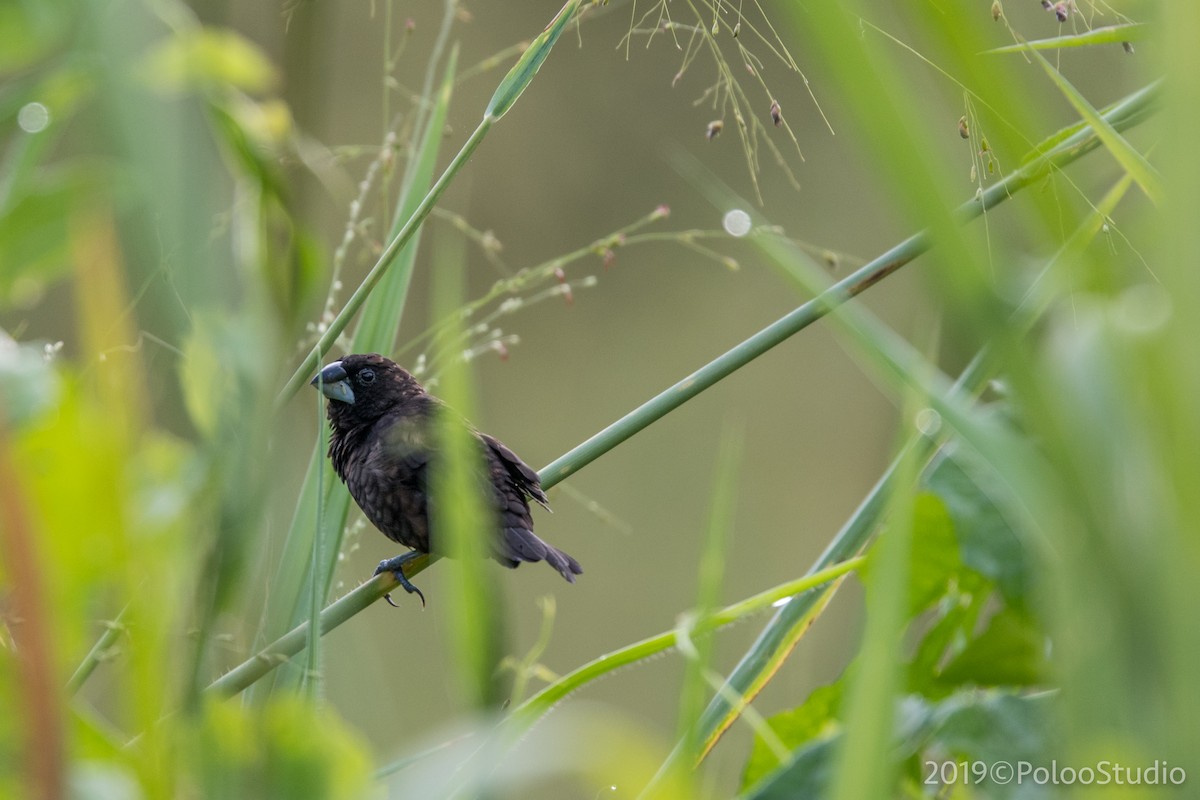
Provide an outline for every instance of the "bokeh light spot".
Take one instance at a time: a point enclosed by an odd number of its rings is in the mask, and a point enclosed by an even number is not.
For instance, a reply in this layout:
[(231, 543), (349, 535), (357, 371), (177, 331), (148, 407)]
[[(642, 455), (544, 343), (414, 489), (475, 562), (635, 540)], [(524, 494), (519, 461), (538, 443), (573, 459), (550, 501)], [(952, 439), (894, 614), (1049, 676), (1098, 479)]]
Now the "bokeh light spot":
[(751, 230), (751, 220), (749, 215), (744, 211), (740, 209), (733, 209), (725, 214), (722, 222), (724, 230), (731, 235), (735, 237), (743, 237)]
[(17, 121), (22, 130), (28, 133), (37, 133), (45, 129), (49, 125), (50, 117), (47, 107), (37, 102), (29, 102), (18, 111)]

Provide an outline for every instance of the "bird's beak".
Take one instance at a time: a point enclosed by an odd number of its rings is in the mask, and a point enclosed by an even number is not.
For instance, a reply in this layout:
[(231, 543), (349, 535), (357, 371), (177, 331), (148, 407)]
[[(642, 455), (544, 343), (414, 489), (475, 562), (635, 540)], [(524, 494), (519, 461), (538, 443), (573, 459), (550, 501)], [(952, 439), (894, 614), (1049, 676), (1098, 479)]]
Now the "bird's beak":
[(354, 394), (348, 382), (348, 375), (340, 361), (335, 361), (324, 367), (310, 383), (317, 388), (330, 399), (350, 404), (355, 402)]

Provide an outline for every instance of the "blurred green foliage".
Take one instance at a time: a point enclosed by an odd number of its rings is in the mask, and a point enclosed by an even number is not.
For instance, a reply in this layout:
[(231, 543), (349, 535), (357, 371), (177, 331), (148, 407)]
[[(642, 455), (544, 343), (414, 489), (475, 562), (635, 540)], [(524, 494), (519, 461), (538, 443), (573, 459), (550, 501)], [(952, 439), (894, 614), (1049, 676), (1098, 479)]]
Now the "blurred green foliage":
[[(1039, 797), (1079, 794), (1078, 787), (1006, 784), (940, 765), (1166, 763), (1200, 776), (1194, 746), (1200, 510), (1200, 370), (1196, 370), (1199, 206), (1200, 7), (1151, 1), (997, 2), (950, 9), (863, 0), (818, 4), (567, 3), (561, 12), (420, 4), (295, 4), (284, 19), (227, 3), (22, 1), (0, 5), (0, 708), (0, 797), (95, 798), (452, 796)], [(558, 495), (564, 547), (594, 519), (634, 518), (634, 538), (585, 539), (587, 572), (539, 633), (494, 584), (533, 587), (540, 576), (463, 557), (422, 575), (422, 586), (447, 615), (366, 613), (393, 578), (360, 584), (369, 534), (325, 462), (316, 397), (298, 392), (322, 357), (351, 350), (396, 353), (471, 419), (497, 413), (483, 371), (518, 345), (541, 348), (538, 382), (510, 381), (510, 410), (555, 434), (531, 445), (562, 456), (541, 473), (548, 487), (570, 478), (578, 509)], [(893, 406), (861, 417), (828, 363), (790, 363), (770, 349), (820, 320)], [(445, 426), (452, 465), (437, 481), (445, 528), (467, 553), (482, 530), (461, 428)], [(838, 290), (839, 244), (802, 242), (797, 208), (840, 216), (870, 275)], [(844, 452), (883, 449), (890, 435), (896, 459), (834, 538), (825, 530), (884, 461), (857, 459), (854, 485), (835, 485)], [(663, 68), (698, 100), (660, 129), (651, 83), (615, 72)], [(738, 170), (717, 177), (684, 156), (672, 211), (634, 190), (666, 184), (662, 142)], [(748, 210), (722, 179), (748, 184), (760, 202), (751, 231), (709, 231), (710, 205)], [(343, 128), (332, 75), (345, 66), (355, 98), (370, 96), (370, 124)], [(373, 27), (383, 56), (366, 75), (340, 24)], [(521, 238), (549, 249), (502, 255), (488, 216), (522, 220)], [(746, 418), (743, 456), (690, 404), (701, 393), (719, 419)], [(579, 440), (679, 374), (687, 376), (595, 439)], [(768, 515), (742, 499), (762, 484), (791, 488)], [(432, 248), (421, 232), (436, 201), (455, 224)], [(668, 250), (740, 270), (670, 272)], [(651, 668), (606, 675), (677, 648), (669, 680)], [(932, 313), (907, 313), (918, 268)], [(795, 431), (838, 435), (836, 449), (796, 444)], [(1034, 180), (1018, 171), (1053, 148), (1060, 159)], [(612, 469), (593, 501), (575, 473)], [(604, 66), (606, 80), (590, 83), (577, 44)], [(804, 149), (829, 127), (848, 150)], [(852, 570), (866, 589), (865, 622), (845, 579)], [(923, 233), (870, 262), (896, 231)], [(754, 640), (749, 618), (784, 602)], [(572, 329), (553, 316), (568, 308), (592, 321)], [(956, 384), (946, 376), (971, 354), (980, 354)], [(605, 124), (574, 125), (594, 105)], [(805, 300), (807, 312), (764, 324)], [(601, 287), (581, 310), (575, 292)]]

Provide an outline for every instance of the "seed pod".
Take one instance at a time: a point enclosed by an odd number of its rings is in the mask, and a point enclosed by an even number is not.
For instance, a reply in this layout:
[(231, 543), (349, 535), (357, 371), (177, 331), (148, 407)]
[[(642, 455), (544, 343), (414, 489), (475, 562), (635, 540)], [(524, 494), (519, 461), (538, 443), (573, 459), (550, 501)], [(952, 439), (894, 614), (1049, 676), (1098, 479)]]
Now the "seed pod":
[(1131, 55), (1135, 52), (1134, 47), (1132, 43), (1127, 41), (1122, 42), (1122, 46), (1125, 52), (1126, 53)]
[(721, 132), (723, 128), (723, 120), (713, 120), (707, 125), (706, 132), (706, 138), (711, 141), (717, 137)]
[(777, 127), (781, 124), (782, 118), (781, 111), (781, 107), (778, 101), (772, 101), (769, 113), (774, 125)]
[(1061, 0), (1053, 6), (1057, 21), (1061, 23), (1066, 22), (1069, 16), (1069, 8), (1067, 3)]
[(958, 130), (959, 134), (962, 139), (969, 139), (970, 136), (967, 117), (963, 115), (958, 122)]
[(999, 21), (1003, 16), (1003, 12), (1000, 0), (993, 0), (991, 11), (992, 17), (994, 21)]

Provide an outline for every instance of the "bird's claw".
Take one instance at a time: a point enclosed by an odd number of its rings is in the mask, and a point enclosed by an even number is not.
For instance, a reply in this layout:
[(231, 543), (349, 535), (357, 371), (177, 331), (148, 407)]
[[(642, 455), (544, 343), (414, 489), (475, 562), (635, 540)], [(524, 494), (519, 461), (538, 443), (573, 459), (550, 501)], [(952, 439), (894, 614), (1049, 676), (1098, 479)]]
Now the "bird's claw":
[[(404, 573), (402, 566), (419, 555), (418, 551), (411, 551), (400, 556), (381, 561), (373, 574), (378, 575), (385, 572), (390, 572), (402, 588), (409, 594), (415, 593), (420, 599), (423, 610), (426, 606), (426, 601), (424, 595), (416, 586), (412, 584)], [(392, 607), (400, 608), (392, 599), (389, 592), (383, 597)]]

